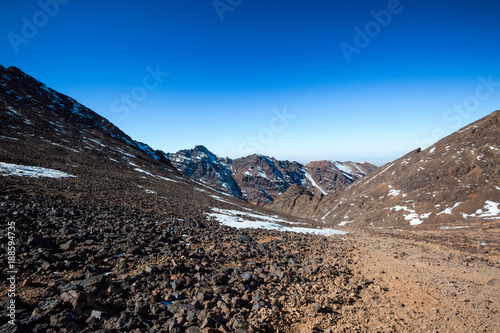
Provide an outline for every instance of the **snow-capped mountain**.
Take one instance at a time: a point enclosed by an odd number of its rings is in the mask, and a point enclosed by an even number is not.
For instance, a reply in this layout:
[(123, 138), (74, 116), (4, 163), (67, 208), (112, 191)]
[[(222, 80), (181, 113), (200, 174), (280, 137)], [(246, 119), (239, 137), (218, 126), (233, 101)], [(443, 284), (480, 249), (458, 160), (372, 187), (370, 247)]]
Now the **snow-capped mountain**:
[(245, 199), (254, 204), (265, 205), (273, 201), (288, 189), (293, 184), (302, 185), (313, 193), (325, 195), (338, 189), (347, 186), (361, 177), (375, 170), (377, 166), (367, 163), (342, 162), (330, 161), (312, 162), (306, 165), (297, 162), (281, 161), (271, 157), (256, 154), (236, 159), (219, 158), (203, 146), (198, 146), (193, 149), (180, 151), (173, 154), (166, 154), (174, 166), (185, 174), (233, 195), (237, 197)]
[(232, 176), (230, 169), (231, 161), (230, 159), (224, 160), (220, 159), (206, 148), (200, 145), (190, 150), (182, 150), (174, 154), (166, 153), (166, 157), (180, 170), (186, 175), (198, 180), (206, 183), (209, 185), (224, 191), (236, 197), (241, 198), (242, 194), (241, 189)]
[(297, 162), (279, 161), (273, 158), (261, 155), (254, 154), (246, 157), (235, 159), (232, 164), (233, 176), (240, 185), (242, 189), (245, 199), (254, 204), (263, 205), (270, 203), (276, 198), (287, 190), (291, 184), (295, 184), (307, 182), (303, 165)]

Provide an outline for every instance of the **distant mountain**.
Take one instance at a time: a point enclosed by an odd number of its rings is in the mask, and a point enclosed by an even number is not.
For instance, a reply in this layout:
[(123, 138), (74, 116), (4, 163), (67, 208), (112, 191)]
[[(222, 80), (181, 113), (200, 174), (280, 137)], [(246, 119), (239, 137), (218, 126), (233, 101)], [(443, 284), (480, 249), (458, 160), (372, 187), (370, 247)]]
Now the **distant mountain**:
[[(348, 162), (326, 161), (317, 161), (315, 162), (311, 162), (305, 165), (306, 168), (314, 181), (324, 192), (331, 193), (340, 188), (343, 188), (351, 184), (356, 180), (375, 171), (378, 168), (374, 165), (366, 162)], [(317, 192), (313, 188), (313, 193), (317, 194)]]
[(238, 198), (242, 197), (241, 189), (232, 176), (230, 168), (231, 160), (224, 160), (220, 159), (206, 148), (200, 145), (190, 150), (182, 150), (174, 154), (167, 153), (166, 156), (172, 163), (174, 165), (186, 175), (206, 183), (209, 185), (222, 190)]
[[(28, 141), (34, 137), (47, 143), (60, 151), (62, 163), (66, 154), (71, 151), (86, 149), (96, 150), (111, 159), (126, 160), (132, 165), (138, 165), (134, 158), (144, 159), (145, 155), (157, 161), (163, 166), (172, 170), (181, 170), (184, 174), (238, 198), (242, 198), (254, 204), (263, 205), (273, 201), (293, 184), (303, 185), (315, 194), (326, 193), (350, 183), (375, 166), (350, 163), (324, 162), (320, 168), (313, 164), (309, 167), (296, 162), (281, 161), (261, 155), (254, 155), (234, 160), (227, 158), (219, 158), (201, 145), (189, 150), (183, 150), (173, 154), (166, 154), (147, 145), (134, 140), (106, 119), (73, 99), (52, 89), (15, 67), (6, 68), (0, 65), (0, 120), (2, 124), (2, 137), (7, 138), (16, 137), (19, 133), (23, 133), (23, 140)], [(44, 158), (43, 152), (34, 150), (32, 158), (37, 161)], [(26, 132), (34, 136), (28, 138)], [(118, 159), (116, 153), (123, 158)]]
[(293, 184), (305, 184), (305, 186), (312, 186), (308, 181), (306, 176), (307, 172), (301, 164), (297, 162), (281, 161), (266, 156), (254, 154), (246, 157), (235, 159), (232, 164), (233, 176), (240, 185), (242, 189), (245, 199), (254, 204), (263, 206), (271, 202), (282, 194)]
[[(475, 223), (486, 223), (491, 220), (500, 219), (500, 110), (463, 128), (423, 151), (418, 149), (384, 166), (345, 189), (324, 197), (318, 196), (313, 197), (308, 193), (297, 191), (288, 191), (268, 207), (279, 211), (302, 216), (313, 217), (326, 223), (386, 227), (419, 226), (438, 225), (446, 228), (451, 222), (465, 226)], [(293, 203), (300, 203), (300, 209), (295, 208)]]
[(193, 149), (182, 150), (176, 153), (166, 155), (175, 167), (185, 174), (195, 179), (206, 183), (239, 198), (243, 198), (254, 204), (263, 206), (275, 200), (293, 184), (300, 185), (317, 195), (325, 195), (338, 189), (347, 186), (357, 179), (377, 169), (377, 167), (369, 163), (339, 162), (330, 161), (312, 162), (306, 165), (297, 162), (279, 161), (274, 158), (256, 154), (236, 159), (222, 158), (218, 157), (202, 146), (198, 146)]

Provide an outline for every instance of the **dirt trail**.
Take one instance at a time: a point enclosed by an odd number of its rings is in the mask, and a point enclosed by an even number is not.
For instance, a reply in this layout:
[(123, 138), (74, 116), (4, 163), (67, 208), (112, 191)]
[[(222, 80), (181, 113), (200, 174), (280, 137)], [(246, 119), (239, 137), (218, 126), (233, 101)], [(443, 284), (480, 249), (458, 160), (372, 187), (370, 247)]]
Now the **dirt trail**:
[(361, 294), (362, 310), (359, 315), (368, 317), (370, 330), (378, 331), (445, 332), (500, 332), (500, 277), (498, 265), (437, 244), (394, 238), (389, 235), (372, 234), (358, 229), (347, 238), (355, 245), (354, 258), (354, 270), (358, 269), (360, 274), (366, 278), (373, 280), (373, 288), (364, 290)]

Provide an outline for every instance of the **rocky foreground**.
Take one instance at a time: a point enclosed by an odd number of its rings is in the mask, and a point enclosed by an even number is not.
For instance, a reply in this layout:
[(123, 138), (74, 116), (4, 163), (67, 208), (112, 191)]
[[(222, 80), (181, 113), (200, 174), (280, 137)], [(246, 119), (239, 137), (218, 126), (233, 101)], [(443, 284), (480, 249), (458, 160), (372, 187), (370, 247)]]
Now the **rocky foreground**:
[[(0, 207), (0, 216), (7, 222), (16, 222), (18, 263), (16, 309), (16, 327), (6, 323), (9, 316), (2, 316), (2, 332), (58, 332), (62, 331), (97, 332), (228, 332), (289, 331), (294, 323), (310, 323), (310, 330), (345, 329), (361, 329), (364, 323), (351, 320), (350, 310), (359, 300), (360, 292), (371, 287), (373, 282), (353, 273), (350, 252), (353, 248), (340, 239), (258, 230), (239, 230), (221, 226), (200, 216), (190, 220), (167, 219), (163, 214), (135, 210), (120, 206), (89, 205), (59, 196), (50, 197), (3, 191)], [(2, 299), (9, 300), (3, 287)], [(395, 325), (394, 319), (388, 319), (387, 325)], [(2, 304), (3, 314), (7, 314), (6, 304)], [(5, 288), (6, 277), (2, 276), (2, 283)], [(7, 267), (4, 257), (1, 267)]]
[[(339, 332), (429, 332), (494, 332), (500, 329), (500, 297), (499, 262), (487, 257), (458, 252), (425, 240), (418, 242), (389, 234), (370, 234), (357, 229), (348, 236), (328, 237), (254, 229), (237, 229), (221, 226), (201, 215), (185, 220), (166, 217), (165, 213), (83, 201), (58, 195), (48, 196), (1, 189), (0, 219), (16, 224), (17, 264), (15, 309), (15, 326), (8, 323), (7, 275), (2, 275), (2, 319), (0, 332)], [(2, 267), (7, 267), (7, 258), (2, 256)]]

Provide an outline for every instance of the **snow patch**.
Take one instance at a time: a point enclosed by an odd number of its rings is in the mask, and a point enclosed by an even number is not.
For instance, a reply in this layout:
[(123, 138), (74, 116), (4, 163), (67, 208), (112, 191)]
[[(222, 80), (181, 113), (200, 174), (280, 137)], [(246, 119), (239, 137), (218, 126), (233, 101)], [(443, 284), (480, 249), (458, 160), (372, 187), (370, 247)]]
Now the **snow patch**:
[(286, 232), (290, 232), (311, 234), (327, 236), (338, 235), (344, 235), (348, 232), (332, 229), (320, 229), (297, 227), (287, 227), (279, 224), (276, 222), (285, 223), (290, 223), (290, 222), (271, 216), (243, 212), (235, 210), (228, 210), (216, 208), (212, 208), (213, 213), (208, 214), (208, 218), (213, 218), (222, 224), (231, 227), (240, 229), (245, 228), (256, 228), (281, 231)]
[[(244, 207), (243, 207), (239, 205), (226, 200), (223, 198), (219, 197), (215, 195), (210, 195), (210, 197), (214, 198), (214, 199), (219, 201), (225, 203), (235, 206), (240, 207), (238, 208), (244, 209), (249, 211), (253, 211), (251, 209)], [(200, 191), (205, 192), (204, 190), (196, 188), (196, 189)]]
[(134, 168), (134, 170), (139, 172), (144, 173), (149, 176), (160, 179), (173, 182), (179, 183), (178, 181), (174, 180), (164, 177), (152, 174), (150, 172), (143, 170), (139, 168)]
[(4, 136), (0, 136), (0, 139), (8, 139), (17, 141), (20, 139), (11, 137)]
[(461, 202), (458, 202), (457, 204), (456, 202), (454, 206), (450, 208), (446, 208), (445, 210), (441, 212), (436, 214), (437, 215), (445, 214), (452, 215), (452, 210), (461, 204)]
[(342, 200), (338, 205), (331, 210), (321, 218), (321, 220), (325, 220), (326, 217), (336, 209), (344, 202)]
[(339, 222), (338, 226), (346, 226), (347, 224), (354, 223), (354, 221), (344, 221), (340, 223)]
[(481, 213), (480, 217), (489, 217), (496, 216), (500, 214), (500, 210), (498, 206), (500, 205), (500, 203), (496, 203), (492, 201), (486, 201), (483, 209), (487, 212), (482, 213), (481, 211), (480, 215)]
[(407, 212), (410, 214), (403, 214), (404, 218), (409, 221), (410, 225), (414, 226), (423, 223), (423, 219), (425, 219), (429, 217), (431, 213), (421, 214), (422, 215), (417, 214), (415, 210), (410, 209), (405, 206), (398, 206), (400, 205), (390, 208), (391, 212), (393, 210), (398, 211), (402, 210)]
[(36, 178), (40, 177), (53, 178), (66, 178), (77, 177), (61, 171), (52, 169), (40, 167), (20, 165), (0, 162), (0, 175), (5, 176), (26, 176)]
[(103, 147), (107, 147), (105, 145), (100, 142), (100, 141), (95, 139), (87, 138), (87, 140), (91, 141)]
[(270, 180), (266, 174), (260, 167), (261, 166), (256, 167), (258, 168), (258, 171), (257, 176)]
[(391, 189), (388, 194), (390, 196), (396, 196), (400, 194), (401, 192), (401, 190), (399, 190)]
[(310, 181), (312, 185), (320, 190), (322, 194), (327, 195), (327, 191), (326, 193), (315, 181), (312, 177), (309, 172), (305, 171), (305, 175), (308, 180)]
[(339, 169), (342, 173), (353, 174), (353, 170), (350, 167), (343, 163), (339, 162), (333, 162), (334, 166)]
[(114, 148), (119, 151), (121, 154), (134, 158), (138, 158), (135, 155), (125, 152), (120, 148), (116, 147)]

